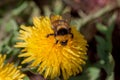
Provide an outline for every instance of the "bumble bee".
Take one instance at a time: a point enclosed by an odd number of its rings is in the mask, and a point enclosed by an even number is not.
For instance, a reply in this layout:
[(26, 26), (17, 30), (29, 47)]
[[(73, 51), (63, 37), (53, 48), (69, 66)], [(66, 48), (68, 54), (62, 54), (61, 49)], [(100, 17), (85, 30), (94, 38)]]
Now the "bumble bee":
[(55, 15), (51, 14), (50, 16), (50, 20), (52, 25), (52, 30), (53, 28), (54, 33), (51, 33), (47, 35), (47, 37), (52, 36), (54, 36), (56, 40), (56, 45), (58, 42), (62, 45), (65, 46), (70, 38), (72, 39), (73, 38), (73, 34), (71, 32), (71, 28), (69, 24), (70, 20), (71, 17), (69, 13), (64, 13), (66, 14), (63, 14), (61, 19), (55, 20)]

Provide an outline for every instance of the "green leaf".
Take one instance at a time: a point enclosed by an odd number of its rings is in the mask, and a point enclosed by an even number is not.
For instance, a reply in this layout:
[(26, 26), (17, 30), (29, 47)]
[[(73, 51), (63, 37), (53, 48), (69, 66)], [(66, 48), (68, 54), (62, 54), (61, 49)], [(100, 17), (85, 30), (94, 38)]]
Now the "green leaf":
[(97, 51), (99, 58), (100, 56), (100, 61), (99, 62), (100, 66), (99, 67), (104, 69), (107, 73), (107, 79), (110, 80), (108, 79), (112, 80), (112, 78), (110, 76), (112, 75), (114, 67), (114, 61), (111, 54), (112, 48), (112, 40), (111, 42), (112, 38), (112, 34), (114, 27), (114, 25), (112, 24), (108, 27), (105, 26), (101, 24), (97, 24), (97, 28), (103, 35), (104, 33), (104, 37), (98, 36), (95, 37), (95, 38), (97, 42)]
[(30, 80), (27, 76), (22, 80)]
[(53, 12), (57, 14), (60, 14), (63, 10), (63, 4), (61, 0), (56, 0), (53, 6)]
[(114, 72), (112, 72), (112, 74), (108, 76), (106, 80), (114, 80)]
[(21, 4), (23, 5), (21, 5), (17, 8), (12, 11), (12, 15), (18, 15), (24, 10), (25, 10), (26, 7), (27, 9), (28, 3), (26, 1)]
[(105, 25), (98, 23), (97, 22), (96, 27), (101, 33), (106, 34), (107, 28)]
[(13, 32), (18, 29), (18, 26), (15, 20), (11, 19), (6, 23), (5, 28), (6, 26), (6, 31), (11, 33), (11, 30)]
[(88, 76), (91, 78), (88, 80), (95, 80), (99, 77), (100, 69), (95, 67), (92, 67), (88, 69)]
[(104, 40), (105, 39), (99, 36), (95, 36), (95, 38), (97, 42), (97, 51), (98, 55), (100, 58), (101, 59), (105, 60), (105, 62), (108, 61), (107, 55), (108, 57), (108, 53), (106, 53), (106, 41)]

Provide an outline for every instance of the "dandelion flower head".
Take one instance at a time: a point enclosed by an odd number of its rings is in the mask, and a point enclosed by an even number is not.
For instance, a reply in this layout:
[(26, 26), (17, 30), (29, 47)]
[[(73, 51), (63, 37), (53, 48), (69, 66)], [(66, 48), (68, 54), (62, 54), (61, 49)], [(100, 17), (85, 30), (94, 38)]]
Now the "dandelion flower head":
[(9, 63), (5, 64), (4, 62), (6, 57), (6, 55), (1, 55), (0, 53), (0, 80), (24, 80), (22, 79), (26, 76), (25, 75), (21, 73), (19, 69), (16, 67), (15, 67), (13, 63)]
[[(35, 67), (39, 65), (38, 70), (38, 72), (44, 76), (46, 78), (48, 78), (53, 79), (57, 77), (62, 76), (63, 79), (66, 80), (71, 76), (75, 75), (81, 72), (82, 70), (82, 65), (85, 64), (86, 56), (87, 47), (86, 49), (87, 44), (86, 40), (84, 38), (75, 28), (76, 27), (70, 27), (72, 28), (71, 31), (73, 33), (74, 37), (73, 39), (69, 39), (66, 46), (61, 45), (60, 43), (56, 44), (55, 42), (56, 40), (54, 36), (47, 37), (45, 36), (51, 33), (55, 33), (54, 32), (51, 27), (52, 25), (50, 20), (49, 17), (43, 17), (37, 18), (36, 16), (33, 20), (33, 26), (26, 26), (22, 25), (21, 27), (20, 34), (18, 38), (19, 39), (23, 41), (21, 41), (16, 43), (15, 47), (19, 47), (23, 48), (22, 53), (18, 56), (21, 57), (25, 57), (25, 58), (22, 63), (22, 64), (31, 62), (30, 67)], [(62, 19), (62, 17), (58, 15), (57, 14), (54, 18), (54, 20), (58, 20)], [(62, 38), (64, 38), (63, 36)]]

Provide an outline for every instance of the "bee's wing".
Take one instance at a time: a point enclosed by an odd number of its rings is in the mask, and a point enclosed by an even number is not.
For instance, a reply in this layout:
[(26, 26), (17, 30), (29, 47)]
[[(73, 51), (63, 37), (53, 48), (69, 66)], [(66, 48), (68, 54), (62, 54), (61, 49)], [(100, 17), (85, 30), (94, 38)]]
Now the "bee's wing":
[(51, 25), (52, 29), (55, 29), (55, 24), (54, 23), (56, 20), (55, 15), (56, 17), (56, 15), (52, 13), (51, 15), (50, 13), (50, 19), (52, 26)]
[(54, 20), (54, 16), (56, 16), (52, 13), (51, 15), (50, 13), (50, 21), (53, 22)]
[(65, 12), (67, 13), (62, 14), (62, 18), (68, 22), (72, 21), (71, 20), (71, 16), (69, 12)]

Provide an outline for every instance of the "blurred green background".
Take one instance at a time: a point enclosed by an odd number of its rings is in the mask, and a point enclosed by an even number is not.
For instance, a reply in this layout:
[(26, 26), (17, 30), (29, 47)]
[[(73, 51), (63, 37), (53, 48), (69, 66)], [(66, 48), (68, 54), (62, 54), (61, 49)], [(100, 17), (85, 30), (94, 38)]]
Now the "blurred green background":
[[(42, 15), (48, 16), (52, 13), (58, 14), (62, 14), (66, 12), (70, 12), (72, 17), (72, 19), (71, 24), (76, 26), (76, 27), (85, 37), (85, 38), (88, 42), (88, 53), (87, 51), (88, 57), (87, 63), (84, 67), (83, 72), (74, 77), (72, 77), (68, 80), (120, 80), (120, 52), (120, 0), (6, 0), (2, 1), (2, 0), (0, 2), (0, 53), (5, 54), (7, 54), (7, 61), (10, 62), (15, 62), (17, 66), (18, 65), (19, 65), (21, 61), (22, 60), (16, 57), (19, 54), (20, 50), (13, 47), (17, 41), (16, 38), (18, 36), (19, 26), (23, 24), (26, 25), (32, 25), (32, 21), (33, 17), (38, 17)], [(40, 75), (32, 73), (28, 71), (24, 72), (29, 76), (24, 79), (25, 80), (45, 80)], [(22, 65), (25, 66), (27, 65)]]

